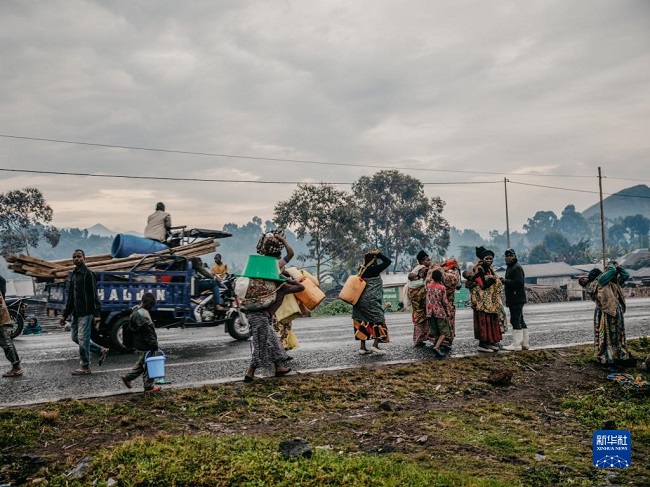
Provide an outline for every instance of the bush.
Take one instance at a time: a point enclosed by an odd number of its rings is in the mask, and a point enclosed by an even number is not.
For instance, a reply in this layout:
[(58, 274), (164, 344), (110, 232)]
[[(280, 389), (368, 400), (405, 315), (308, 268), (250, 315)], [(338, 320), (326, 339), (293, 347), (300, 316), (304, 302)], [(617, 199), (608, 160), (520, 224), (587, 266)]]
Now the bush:
[(352, 306), (349, 304), (339, 299), (337, 299), (327, 304), (319, 306), (316, 310), (312, 312), (312, 316), (331, 316), (350, 315), (352, 311)]

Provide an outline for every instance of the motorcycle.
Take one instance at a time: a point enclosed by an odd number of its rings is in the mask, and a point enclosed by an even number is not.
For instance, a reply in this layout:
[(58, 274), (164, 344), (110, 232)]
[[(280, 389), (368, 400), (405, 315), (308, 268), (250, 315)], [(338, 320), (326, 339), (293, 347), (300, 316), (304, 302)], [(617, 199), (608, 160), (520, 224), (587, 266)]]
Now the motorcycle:
[[(191, 303), (191, 315), (196, 325), (203, 324), (207, 326), (224, 323), (229, 334), (234, 338), (238, 340), (247, 340), (250, 336), (250, 326), (247, 318), (245, 314), (241, 309), (239, 300), (235, 293), (235, 284), (236, 276), (228, 273), (221, 283), (220, 288), (220, 295), (223, 309), (217, 310), (214, 305), (214, 296), (212, 291), (206, 291), (200, 295), (192, 298)], [(184, 324), (190, 326), (193, 324), (186, 320)]]
[(12, 321), (6, 326), (10, 326), (10, 334), (12, 340), (22, 333), (24, 327), (25, 315), (25, 309), (27, 308), (26, 297), (9, 296), (4, 298)]

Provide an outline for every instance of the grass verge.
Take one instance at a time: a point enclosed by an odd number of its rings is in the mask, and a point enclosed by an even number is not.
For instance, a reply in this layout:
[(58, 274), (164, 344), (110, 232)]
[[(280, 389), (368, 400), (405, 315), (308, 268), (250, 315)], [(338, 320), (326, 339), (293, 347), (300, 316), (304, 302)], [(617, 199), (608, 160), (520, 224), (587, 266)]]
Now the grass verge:
[[(613, 476), (618, 484), (641, 485), (650, 477), (650, 399), (621, 390), (592, 359), (589, 346), (566, 349), (544, 350), (408, 364), (263, 380), (248, 386), (240, 383), (165, 392), (155, 397), (136, 395), (80, 401), (69, 401), (0, 410), (0, 451), (3, 461), (0, 470), (0, 483), (57, 485), (107, 485), (110, 479), (122, 486), (334, 485), (465, 486), (584, 486), (609, 483)], [(612, 471), (596, 470), (591, 463), (591, 436), (606, 423), (631, 431), (633, 439), (633, 463), (629, 469)], [(278, 452), (279, 442), (296, 437), (307, 438), (314, 453), (312, 457), (286, 461)], [(487, 381), (490, 373), (506, 370), (513, 373), (511, 385), (497, 386)], [(648, 355), (650, 344), (646, 339), (629, 343), (636, 356)], [(91, 457), (80, 480), (69, 474), (83, 457)]]

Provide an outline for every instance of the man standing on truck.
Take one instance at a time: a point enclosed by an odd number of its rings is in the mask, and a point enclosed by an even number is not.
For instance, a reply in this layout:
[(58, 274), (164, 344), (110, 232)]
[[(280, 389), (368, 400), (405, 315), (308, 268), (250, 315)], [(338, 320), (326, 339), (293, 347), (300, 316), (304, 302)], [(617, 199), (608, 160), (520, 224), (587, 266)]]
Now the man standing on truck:
[(171, 218), (169, 213), (165, 212), (165, 205), (161, 202), (156, 203), (156, 211), (150, 215), (149, 215), (147, 224), (144, 233), (145, 238), (156, 240), (161, 242), (165, 242), (171, 231)]
[(90, 374), (90, 351), (100, 355), (98, 366), (102, 365), (108, 354), (109, 350), (101, 347), (91, 340), (91, 333), (93, 324), (99, 324), (101, 307), (98, 295), (96, 278), (92, 271), (85, 266), (85, 254), (83, 250), (77, 248), (71, 256), (75, 267), (70, 280), (66, 306), (60, 321), (61, 326), (65, 325), (67, 318), (72, 314), (71, 336), (72, 340), (79, 345), (80, 367), (71, 373), (75, 376), (86, 375)]

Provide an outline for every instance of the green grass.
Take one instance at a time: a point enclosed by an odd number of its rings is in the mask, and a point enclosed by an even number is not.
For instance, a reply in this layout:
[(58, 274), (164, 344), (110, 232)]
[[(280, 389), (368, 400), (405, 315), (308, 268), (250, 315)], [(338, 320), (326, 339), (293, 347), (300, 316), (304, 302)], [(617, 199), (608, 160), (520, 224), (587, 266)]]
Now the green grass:
[(340, 316), (344, 315), (351, 316), (352, 307), (351, 305), (341, 300), (337, 299), (325, 305), (320, 305), (312, 312), (312, 316), (316, 317), (321, 316)]
[[(315, 449), (312, 458), (285, 460), (278, 452), (278, 443), (269, 440), (245, 437), (217, 438), (206, 436), (131, 441), (110, 451), (102, 451), (92, 460), (91, 469), (94, 477), (102, 479), (112, 478), (125, 487), (148, 485), (161, 487), (178, 485), (207, 486), (344, 486), (478, 486), (491, 487), (506, 486), (511, 484), (489, 479), (428, 469), (397, 456), (353, 455)], [(65, 486), (88, 485), (84, 482), (71, 482), (62, 474), (49, 479), (49, 486)]]
[[(155, 396), (130, 395), (93, 400), (69, 401), (0, 410), (0, 453), (6, 461), (0, 467), (0, 482), (28, 483), (37, 478), (46, 478), (49, 485), (90, 485), (95, 478), (101, 487), (111, 477), (121, 486), (244, 485), (333, 485), (584, 486), (604, 484), (606, 473), (591, 466), (591, 435), (606, 421), (615, 419), (617, 428), (633, 432), (633, 468), (617, 472), (616, 484), (639, 485), (650, 476), (650, 400), (627, 393), (605, 378), (606, 374), (594, 362), (591, 347), (577, 347), (570, 349), (533, 351), (489, 357), (471, 357), (298, 376), (281, 380), (260, 380), (251, 385), (237, 383), (167, 391)], [(309, 440), (315, 455), (310, 459), (286, 461), (277, 453), (279, 442), (298, 436)], [(513, 387), (495, 387), (486, 382), (490, 370), (513, 370)], [(93, 457), (88, 474), (77, 483), (64, 476), (87, 454)], [(629, 345), (639, 355), (650, 350), (639, 340)], [(378, 408), (385, 399), (394, 405), (389, 412)], [(30, 461), (30, 457), (44, 457), (45, 464)]]

